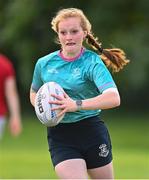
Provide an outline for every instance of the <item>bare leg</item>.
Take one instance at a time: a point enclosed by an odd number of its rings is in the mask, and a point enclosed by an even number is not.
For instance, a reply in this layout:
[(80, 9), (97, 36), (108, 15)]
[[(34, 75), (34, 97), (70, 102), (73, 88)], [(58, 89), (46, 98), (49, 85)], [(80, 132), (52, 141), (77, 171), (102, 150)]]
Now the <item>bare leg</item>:
[(102, 167), (91, 169), (88, 170), (89, 176), (90, 174), (91, 179), (114, 179), (113, 167), (112, 162)]
[(55, 170), (57, 174), (60, 179), (88, 179), (88, 177), (86, 165), (85, 161), (82, 159), (69, 159), (71, 160), (66, 160), (62, 162), (57, 165), (56, 164)]

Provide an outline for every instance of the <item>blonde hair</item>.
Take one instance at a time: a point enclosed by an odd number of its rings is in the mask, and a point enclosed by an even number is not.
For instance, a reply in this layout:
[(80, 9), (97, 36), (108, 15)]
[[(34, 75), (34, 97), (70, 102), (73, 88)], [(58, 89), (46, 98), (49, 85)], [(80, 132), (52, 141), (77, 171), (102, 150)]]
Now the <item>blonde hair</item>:
[(83, 30), (83, 31), (87, 31), (86, 42), (89, 46), (96, 50), (105, 64), (108, 68), (112, 69), (113, 72), (119, 72), (125, 65), (129, 63), (129, 61), (126, 57), (125, 52), (121, 49), (117, 48), (107, 49), (103, 49), (102, 47), (102, 43), (100, 42), (98, 42), (98, 38), (94, 37), (94, 36), (91, 29), (92, 29), (91, 23), (90, 23), (88, 19), (85, 15), (82, 10), (75, 8), (66, 8), (68, 9), (63, 9), (57, 12), (56, 16), (52, 19), (51, 23), (52, 27), (53, 30), (58, 33), (58, 23), (64, 19), (71, 17), (79, 17), (80, 19), (81, 26)]

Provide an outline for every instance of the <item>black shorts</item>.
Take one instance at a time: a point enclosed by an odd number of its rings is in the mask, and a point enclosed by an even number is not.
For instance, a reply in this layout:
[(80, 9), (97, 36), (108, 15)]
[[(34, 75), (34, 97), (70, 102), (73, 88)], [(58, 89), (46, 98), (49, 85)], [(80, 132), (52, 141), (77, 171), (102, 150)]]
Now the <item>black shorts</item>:
[(88, 169), (90, 169), (100, 167), (105, 165), (111, 162), (112, 160), (112, 149), (110, 137), (107, 129), (103, 121), (100, 120), (99, 117), (92, 117), (85, 119), (75, 123), (61, 123), (54, 127), (51, 127), (47, 128), (48, 132), (48, 139), (49, 149), (52, 161), (54, 166), (55, 166), (59, 163), (65, 160), (72, 159), (80, 158), (85, 160)]

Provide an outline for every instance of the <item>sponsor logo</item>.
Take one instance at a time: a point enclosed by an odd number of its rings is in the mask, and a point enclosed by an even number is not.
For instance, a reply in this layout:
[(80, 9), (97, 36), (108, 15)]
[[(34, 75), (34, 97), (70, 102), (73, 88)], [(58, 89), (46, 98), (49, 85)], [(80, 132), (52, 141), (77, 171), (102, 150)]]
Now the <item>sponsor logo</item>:
[(37, 98), (37, 106), (40, 113), (40, 114), (44, 112), (44, 110), (42, 104), (42, 99), (46, 98), (45, 97), (45, 94), (41, 94), (40, 90), (39, 93), (39, 94)]
[(57, 69), (53, 68), (49, 69), (48, 68), (48, 73), (57, 74), (58, 73)]
[(103, 157), (107, 157), (109, 153), (109, 150), (106, 144), (101, 144), (99, 147), (100, 153), (99, 151), (99, 156)]

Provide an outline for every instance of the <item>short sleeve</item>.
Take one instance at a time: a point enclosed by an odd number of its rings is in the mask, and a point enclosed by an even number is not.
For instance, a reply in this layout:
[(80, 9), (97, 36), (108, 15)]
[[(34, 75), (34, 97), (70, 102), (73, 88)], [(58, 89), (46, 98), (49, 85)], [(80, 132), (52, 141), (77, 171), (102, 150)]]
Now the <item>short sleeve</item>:
[(43, 83), (41, 77), (41, 68), (40, 61), (38, 60), (35, 66), (33, 76), (31, 88), (36, 92), (37, 92), (40, 87), (41, 87)]
[(101, 93), (105, 90), (109, 88), (114, 88), (112, 87), (116, 88), (116, 85), (113, 79), (111, 74), (105, 65), (102, 61), (99, 56), (95, 55), (91, 57), (91, 61), (89, 66), (88, 68), (88, 72), (87, 72), (89, 80), (93, 81)]

